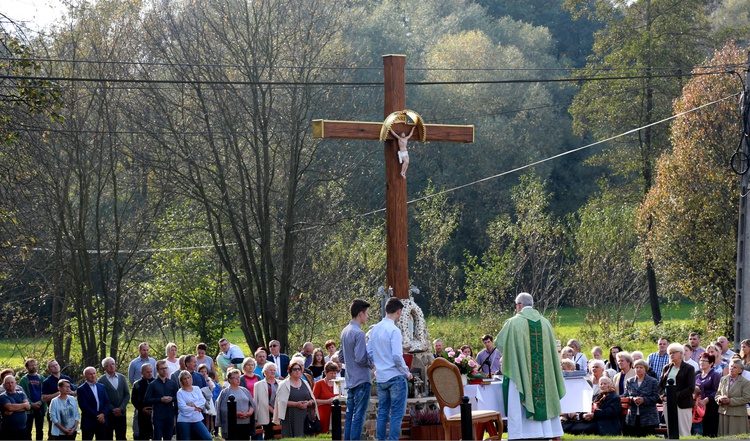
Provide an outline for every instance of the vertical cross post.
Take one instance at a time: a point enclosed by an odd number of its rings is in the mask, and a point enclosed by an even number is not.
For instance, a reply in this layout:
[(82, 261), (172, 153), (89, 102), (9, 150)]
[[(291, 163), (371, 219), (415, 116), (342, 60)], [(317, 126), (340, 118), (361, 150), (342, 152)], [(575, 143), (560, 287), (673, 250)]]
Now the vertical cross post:
[[(385, 141), (384, 146), (386, 177), (386, 241), (387, 257), (386, 280), (388, 286), (392, 287), (394, 296), (400, 299), (409, 299), (409, 292), (407, 218), (407, 203), (406, 180), (401, 177), (398, 156), (398, 140), (391, 137)], [(384, 118), (396, 111), (406, 109), (405, 94), (405, 55), (383, 55), (384, 77)]]

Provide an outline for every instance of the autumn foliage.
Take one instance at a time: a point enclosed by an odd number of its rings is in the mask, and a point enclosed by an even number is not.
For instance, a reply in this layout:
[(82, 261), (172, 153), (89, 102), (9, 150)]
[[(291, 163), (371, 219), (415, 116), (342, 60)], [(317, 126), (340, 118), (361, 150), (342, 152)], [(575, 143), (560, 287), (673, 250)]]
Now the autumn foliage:
[[(672, 151), (664, 154), (658, 159), (656, 170), (657, 177), (639, 213), (642, 230), (646, 232), (649, 216), (653, 223), (647, 236), (645, 249), (650, 250), (663, 293), (669, 298), (688, 298), (707, 305), (707, 324), (718, 330), (730, 332), (734, 303), (736, 232), (738, 213), (738, 190), (739, 176), (733, 173), (727, 162), (735, 150), (741, 133), (738, 115), (738, 102), (741, 85), (737, 75), (729, 74), (694, 76), (685, 86), (681, 96), (674, 102), (674, 115), (714, 101), (723, 100), (715, 104), (675, 118), (671, 126)], [(697, 68), (694, 72), (717, 71), (717, 66), (730, 66), (743, 63), (745, 53), (729, 43), (704, 63), (705, 68)]]

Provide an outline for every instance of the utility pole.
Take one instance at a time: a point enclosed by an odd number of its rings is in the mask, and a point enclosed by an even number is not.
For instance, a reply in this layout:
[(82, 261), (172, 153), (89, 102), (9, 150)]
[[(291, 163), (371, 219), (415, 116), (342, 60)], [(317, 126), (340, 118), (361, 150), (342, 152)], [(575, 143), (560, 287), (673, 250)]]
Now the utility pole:
[(750, 214), (750, 204), (748, 200), (750, 196), (750, 173), (747, 173), (747, 162), (750, 157), (750, 143), (748, 139), (750, 135), (750, 52), (748, 50), (745, 82), (741, 105), (742, 113), (742, 127), (743, 133), (741, 149), (742, 167), (744, 172), (741, 177), (739, 208), (739, 217), (737, 235), (738, 239), (737, 256), (736, 295), (734, 329), (734, 348), (739, 348), (742, 340), (750, 337), (750, 229), (747, 224)]

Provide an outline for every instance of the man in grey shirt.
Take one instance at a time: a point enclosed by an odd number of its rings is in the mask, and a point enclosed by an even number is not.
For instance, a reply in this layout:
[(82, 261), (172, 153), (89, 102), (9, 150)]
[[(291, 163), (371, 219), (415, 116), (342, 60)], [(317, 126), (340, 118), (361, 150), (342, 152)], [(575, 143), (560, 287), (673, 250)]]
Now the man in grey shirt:
[(350, 307), (351, 320), (341, 333), (341, 346), (339, 352), (339, 362), (346, 364), (345, 378), (348, 391), (344, 433), (344, 440), (361, 440), (361, 437), (371, 389), (371, 370), (373, 364), (367, 353), (365, 334), (361, 328), (366, 322), (369, 316), (369, 303), (360, 299), (354, 299)]

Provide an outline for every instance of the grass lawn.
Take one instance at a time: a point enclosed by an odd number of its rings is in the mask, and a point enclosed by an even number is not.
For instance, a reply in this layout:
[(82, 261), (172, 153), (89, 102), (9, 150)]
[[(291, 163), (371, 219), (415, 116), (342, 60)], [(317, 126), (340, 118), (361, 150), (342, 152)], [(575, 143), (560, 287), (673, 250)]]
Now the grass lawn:
[[(480, 337), (485, 334), (496, 335), (500, 329), (480, 329), (479, 318), (427, 318), (428, 329), (432, 339), (441, 338), (446, 346), (459, 347), (464, 344), (468, 344), (476, 351), (483, 348)], [(581, 339), (581, 330), (584, 325), (586, 309), (581, 308), (566, 307), (558, 309), (552, 321), (556, 336), (563, 345), (571, 338)], [(664, 325), (674, 326), (691, 321), (691, 317), (695, 304), (685, 304), (677, 305), (662, 305), (662, 316)], [(656, 350), (656, 341), (645, 341), (632, 344), (621, 343), (625, 350), (631, 351), (640, 350), (647, 355)], [(636, 322), (636, 327), (650, 329), (654, 328), (650, 309), (645, 308), (640, 310)], [(582, 350), (590, 359), (590, 349), (597, 344), (603, 347), (606, 356), (609, 346), (600, 341), (590, 342), (582, 340)], [(510, 316), (510, 309), (505, 309), (504, 319)], [(552, 311), (547, 310), (545, 316), (550, 318)]]
[[(495, 336), (500, 329), (481, 329), (479, 318), (449, 317), (426, 317), (427, 324), (431, 339), (442, 338), (447, 346), (459, 347), (464, 344), (469, 344), (476, 350), (482, 349), (481, 336), (486, 333)], [(0, 339), (0, 367), (20, 367), (26, 358), (33, 357), (44, 361), (52, 358), (52, 348), (49, 339), (41, 338), (25, 338), (21, 339)], [(586, 309), (580, 308), (567, 307), (558, 309), (552, 320), (557, 337), (563, 344), (570, 338), (581, 338), (581, 329), (584, 325)], [(685, 303), (680, 305), (670, 304), (662, 306), (662, 313), (665, 326), (676, 326), (690, 321), (695, 304)], [(245, 354), (251, 354), (250, 349), (241, 330), (237, 328), (226, 334), (230, 342), (238, 345)], [(619, 342), (629, 351), (640, 350), (646, 354), (655, 351), (655, 341), (641, 341), (631, 343)], [(643, 330), (653, 329), (650, 310), (646, 307), (639, 312), (636, 323), (636, 327)], [(591, 347), (597, 344), (604, 347), (605, 355), (608, 347), (603, 341), (589, 342), (582, 338), (583, 352), (589, 357)], [(338, 335), (322, 335), (312, 342), (321, 347), (326, 339), (332, 338), (337, 341)], [(510, 307), (502, 309), (503, 320), (510, 315)], [(290, 342), (293, 349), (301, 346), (301, 342)], [(127, 363), (120, 363), (120, 370), (127, 370)], [(152, 350), (152, 356), (160, 357), (162, 353)], [(160, 344), (154, 340), (154, 348), (160, 351)], [(374, 316), (367, 325), (375, 324), (377, 320)], [(545, 315), (550, 318), (553, 311), (547, 310)], [(289, 349), (287, 352), (290, 356), (295, 350)], [(178, 340), (181, 353), (184, 349)]]

